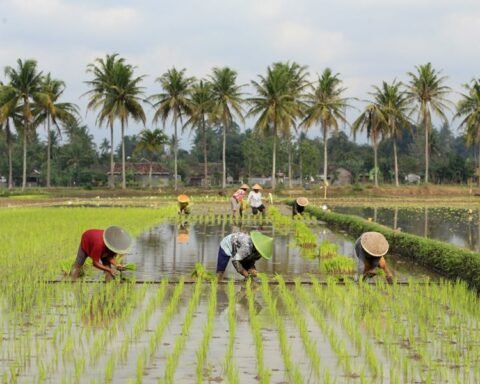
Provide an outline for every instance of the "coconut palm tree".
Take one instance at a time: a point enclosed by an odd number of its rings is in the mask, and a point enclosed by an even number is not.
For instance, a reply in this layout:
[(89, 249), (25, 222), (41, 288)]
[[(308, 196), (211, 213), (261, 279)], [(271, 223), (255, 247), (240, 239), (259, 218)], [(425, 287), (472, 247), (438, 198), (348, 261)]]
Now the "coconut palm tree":
[(207, 142), (206, 121), (209, 115), (211, 115), (213, 110), (213, 102), (211, 84), (201, 79), (198, 83), (193, 84), (191, 90), (191, 94), (189, 118), (185, 123), (185, 127), (190, 126), (199, 129), (202, 135), (204, 164), (204, 173), (205, 187), (208, 187), (208, 153)]
[(384, 81), (380, 87), (374, 86), (374, 94), (373, 92), (374, 102), (379, 108), (383, 115), (386, 122), (386, 128), (388, 131), (388, 135), (392, 138), (394, 158), (395, 186), (399, 187), (399, 173), (397, 149), (397, 140), (401, 135), (403, 130), (412, 126), (408, 116), (410, 112), (409, 99), (407, 93), (402, 90), (402, 84), (394, 80), (390, 85)]
[(467, 145), (477, 145), (479, 153), (478, 159), (480, 168), (480, 81), (476, 79), (472, 79), (471, 84), (465, 84), (464, 87), (467, 91), (467, 94), (462, 94), (462, 98), (458, 101), (454, 118), (462, 118), (459, 128), (463, 129)]
[(313, 92), (307, 95), (307, 102), (308, 106), (306, 112), (306, 116), (302, 124), (307, 128), (319, 124), (322, 132), (324, 147), (324, 168), (323, 172), (324, 180), (324, 187), (327, 187), (328, 158), (327, 147), (328, 132), (331, 130), (338, 130), (339, 122), (347, 124), (345, 113), (346, 108), (349, 107), (348, 98), (342, 97), (345, 90), (341, 85), (342, 81), (339, 78), (339, 74), (333, 74), (330, 68), (326, 68), (318, 78), (318, 80), (314, 86)]
[(243, 112), (242, 105), (243, 101), (241, 91), (242, 85), (236, 85), (237, 76), (237, 72), (227, 67), (218, 68), (214, 67), (210, 76), (212, 89), (213, 107), (212, 115), (215, 121), (220, 122), (223, 128), (222, 159), (223, 170), (222, 177), (222, 188), (225, 189), (226, 185), (226, 135), (232, 124), (234, 115), (243, 122)]
[(419, 121), (425, 130), (425, 182), (428, 183), (429, 179), (429, 137), (432, 130), (432, 113), (446, 123), (448, 119), (447, 118), (444, 111), (449, 109), (450, 102), (446, 97), (451, 90), (449, 87), (444, 84), (447, 78), (440, 75), (441, 71), (436, 71), (432, 66), (430, 62), (424, 65), (416, 66), (416, 73), (408, 72), (410, 79), (408, 87), (408, 94), (409, 100), (414, 106), (414, 110), (418, 111)]
[(114, 66), (122, 64), (126, 61), (122, 58), (121, 58), (116, 54), (108, 54), (103, 58), (96, 58), (94, 62), (87, 65), (87, 72), (93, 76), (92, 80), (86, 81), (86, 83), (91, 89), (83, 95), (89, 95), (89, 101), (87, 105), (87, 110), (99, 110), (97, 117), (97, 124), (101, 126), (106, 123), (110, 129), (110, 175), (109, 184), (110, 188), (114, 188), (114, 118), (113, 114), (105, 114), (105, 105), (107, 92), (113, 81), (113, 76)]
[(17, 69), (9, 66), (5, 67), (5, 74), (9, 81), (10, 90), (8, 93), (9, 98), (3, 102), (12, 106), (21, 107), (23, 121), (21, 129), (23, 136), (23, 161), (22, 184), (22, 192), (26, 187), (27, 157), (27, 146), (28, 138), (31, 133), (33, 119), (33, 115), (31, 106), (41, 91), (41, 86), (42, 72), (37, 70), (37, 61), (30, 59), (24, 61), (17, 59)]
[(355, 137), (357, 132), (366, 130), (367, 134), (367, 137), (371, 139), (374, 153), (374, 183), (375, 187), (378, 187), (378, 146), (379, 140), (386, 132), (387, 122), (380, 106), (375, 103), (369, 103), (357, 119), (352, 123), (352, 131)]
[(195, 79), (185, 75), (187, 69), (178, 70), (174, 67), (155, 80), (161, 84), (163, 92), (149, 97), (149, 99), (154, 101), (153, 106), (155, 110), (153, 121), (155, 124), (160, 119), (165, 127), (165, 122), (171, 117), (174, 127), (174, 143), (173, 147), (174, 157), (174, 188), (176, 192), (178, 188), (178, 138), (177, 125), (179, 121), (182, 126), (182, 116), (190, 114), (190, 103), (189, 96), (190, 88)]
[(113, 67), (112, 76), (112, 81), (106, 91), (104, 101), (104, 106), (101, 112), (100, 120), (119, 119), (121, 126), (122, 150), (122, 189), (126, 189), (125, 149), (125, 130), (128, 125), (129, 120), (132, 119), (145, 125), (146, 121), (146, 115), (141, 103), (143, 102), (143, 87), (139, 86), (145, 75), (137, 76), (134, 75), (135, 67), (118, 61)]
[(34, 107), (35, 122), (34, 125), (38, 125), (42, 122), (45, 124), (47, 133), (47, 176), (46, 185), (48, 189), (51, 185), (51, 122), (56, 126), (59, 133), (61, 132), (57, 122), (66, 123), (74, 119), (78, 113), (78, 107), (74, 104), (66, 102), (58, 102), (65, 89), (65, 83), (60, 80), (54, 79), (53, 80), (49, 72), (41, 81), (41, 92), (37, 98), (37, 102)]
[(135, 151), (143, 151), (147, 152), (147, 156), (149, 159), (150, 164), (149, 171), (149, 187), (152, 188), (152, 167), (153, 161), (156, 155), (160, 156), (163, 146), (169, 142), (169, 138), (162, 130), (158, 129), (151, 130), (145, 129), (140, 132), (139, 139)]
[(246, 116), (259, 116), (255, 123), (255, 128), (267, 134), (271, 134), (273, 139), (272, 160), (272, 188), (276, 188), (276, 153), (277, 139), (279, 131), (285, 132), (295, 125), (295, 122), (300, 113), (301, 109), (296, 99), (297, 94), (293, 84), (292, 72), (288, 65), (275, 64), (268, 67), (266, 76), (259, 75), (259, 81), (252, 81), (256, 96), (248, 98), (248, 102), (251, 106)]
[(14, 96), (14, 90), (10, 87), (1, 83), (0, 84), (0, 129), (4, 131), (8, 155), (8, 189), (13, 189), (13, 167), (12, 163), (13, 159), (12, 153), (13, 149), (13, 133), (11, 128), (11, 124), (15, 125), (19, 123), (20, 115), (16, 100)]

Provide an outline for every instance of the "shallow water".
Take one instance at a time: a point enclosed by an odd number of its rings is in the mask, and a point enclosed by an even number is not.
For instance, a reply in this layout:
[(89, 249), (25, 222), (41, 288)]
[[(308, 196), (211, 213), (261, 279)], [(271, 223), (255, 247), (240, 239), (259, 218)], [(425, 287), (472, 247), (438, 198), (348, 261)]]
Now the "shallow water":
[[(137, 238), (134, 247), (125, 260), (129, 262), (133, 262), (137, 265), (136, 278), (143, 281), (155, 281), (165, 277), (176, 279), (181, 275), (189, 275), (195, 268), (195, 264), (200, 263), (210, 272), (216, 272), (217, 255), (220, 242), (225, 236), (235, 231), (241, 231), (248, 232), (254, 229), (259, 229), (266, 235), (274, 237), (274, 248), (272, 260), (268, 261), (262, 259), (257, 262), (257, 269), (272, 276), (276, 274), (282, 274), (286, 280), (291, 280), (298, 276), (308, 279), (311, 273), (325, 279), (327, 275), (319, 273), (319, 259), (312, 260), (303, 258), (298, 247), (294, 245), (295, 241), (293, 233), (283, 233), (270, 225), (261, 226), (245, 224), (240, 228), (227, 223), (214, 224), (196, 223), (187, 223), (183, 226), (176, 223), (166, 223), (152, 228)], [(316, 235), (319, 243), (324, 240), (328, 240), (336, 244), (338, 254), (353, 256), (353, 239), (344, 234), (333, 232), (324, 225), (316, 222), (310, 226)], [(398, 279), (405, 279), (412, 276), (421, 277), (432, 274), (426, 270), (397, 255), (391, 255), (386, 258)], [(227, 278), (244, 279), (234, 269), (230, 262), (225, 273)]]
[(356, 215), (390, 227), (394, 229), (400, 229), (405, 232), (446, 242), (475, 251), (480, 252), (480, 210), (449, 208), (391, 208), (369, 207), (334, 207), (333, 211), (352, 215)]

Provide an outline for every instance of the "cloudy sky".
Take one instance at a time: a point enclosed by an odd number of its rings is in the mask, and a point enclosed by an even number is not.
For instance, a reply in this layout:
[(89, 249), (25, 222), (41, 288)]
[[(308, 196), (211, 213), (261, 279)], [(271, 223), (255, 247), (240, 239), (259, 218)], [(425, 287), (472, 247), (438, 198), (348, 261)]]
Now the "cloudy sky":
[[(65, 100), (77, 103), (97, 143), (107, 136), (107, 129), (95, 127), (95, 113), (85, 111), (86, 97), (80, 96), (88, 90), (84, 82), (89, 79), (85, 70), (88, 63), (108, 53), (119, 53), (129, 63), (136, 66), (138, 75), (147, 74), (144, 84), (147, 95), (161, 91), (155, 79), (173, 66), (187, 69), (187, 74), (199, 78), (207, 76), (213, 67), (229, 66), (237, 71), (239, 84), (247, 84), (265, 71), (267, 66), (277, 61), (295, 61), (308, 67), (311, 74), (321, 73), (327, 66), (341, 75), (349, 96), (366, 99), (373, 85), (378, 85), (381, 81), (406, 80), (406, 72), (413, 71), (415, 66), (429, 62), (448, 77), (448, 83), (456, 93), (451, 98), (457, 100), (463, 84), (480, 75), (480, 0), (336, 0), (332, 1), (304, 0), (184, 0), (173, 1), (152, 0), (0, 0), (0, 67), (15, 66), (18, 58), (35, 58), (41, 69), (66, 82)], [(142, 127), (132, 124), (127, 129), (128, 134), (138, 133)], [(183, 138), (183, 146), (188, 148), (189, 138)], [(348, 117), (353, 118), (357, 112), (351, 110)], [(0, 79), (5, 80), (2, 70)], [(251, 121), (244, 126), (249, 129)]]

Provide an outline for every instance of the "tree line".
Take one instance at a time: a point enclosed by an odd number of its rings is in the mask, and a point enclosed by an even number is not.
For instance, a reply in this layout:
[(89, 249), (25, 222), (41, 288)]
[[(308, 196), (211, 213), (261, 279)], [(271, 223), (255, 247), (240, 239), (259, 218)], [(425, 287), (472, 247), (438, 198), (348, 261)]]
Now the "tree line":
[[(52, 143), (63, 130), (67, 135), (67, 143), (61, 146), (62, 158), (69, 164), (75, 164), (77, 171), (86, 165), (101, 164), (109, 157), (111, 176), (116, 156), (122, 163), (122, 189), (127, 187), (126, 159), (142, 154), (143, 158), (161, 158), (172, 167), (175, 191), (179, 173), (187, 174), (188, 158), (204, 164), (204, 179), (209, 179), (207, 163), (217, 159), (219, 150), (222, 169), (220, 184), (225, 189), (227, 174), (244, 174), (265, 175), (264, 163), (269, 165), (272, 185), (275, 189), (278, 168), (286, 172), (289, 182), (296, 176), (304, 174), (303, 167), (313, 164), (318, 167), (323, 166), (323, 179), (327, 182), (330, 160), (337, 166), (342, 162), (354, 174), (360, 174), (359, 165), (364, 167), (363, 172), (369, 172), (376, 187), (380, 178), (399, 184), (401, 168), (418, 170), (418, 165), (422, 163), (424, 181), (464, 180), (473, 174), (480, 156), (480, 82), (475, 79), (463, 86), (465, 90), (456, 105), (448, 99), (452, 91), (447, 84), (447, 78), (429, 63), (417, 66), (407, 74), (407, 81), (382, 82), (373, 86), (364, 107), (351, 124), (345, 114), (355, 99), (347, 96), (340, 75), (327, 68), (312, 78), (307, 67), (294, 62), (278, 62), (268, 66), (266, 73), (251, 81), (252, 94), (244, 92), (245, 84), (238, 84), (236, 71), (228, 67), (215, 67), (205, 78), (199, 79), (187, 75), (186, 69), (171, 68), (155, 80), (160, 86), (160, 93), (146, 95), (142, 83), (145, 75), (136, 75), (137, 69), (117, 54), (109, 54), (87, 65), (88, 109), (96, 113), (96, 124), (110, 130), (110, 141), (96, 149), (87, 127), (82, 125), (78, 107), (74, 103), (61, 101), (66, 83), (40, 71), (36, 60), (17, 60), (16, 67), (5, 66), (5, 82), (0, 83), (0, 125), (3, 135), (1, 144), (7, 154), (8, 186), (13, 187), (14, 153), (22, 143), (22, 190), (26, 186), (28, 162), (37, 156), (28, 147), (38, 143), (37, 129), (43, 125), (47, 133), (45, 168), (46, 187), (51, 187), (52, 171)], [(146, 108), (153, 108), (152, 126), (171, 122), (175, 130), (170, 139), (162, 129), (144, 129), (137, 138), (125, 136), (125, 129), (132, 120), (146, 126)], [(364, 131), (372, 145), (366, 147), (352, 143), (338, 129), (347, 125), (353, 134)], [(195, 131), (195, 143), (190, 153), (179, 153), (178, 143), (185, 130)], [(460, 142), (450, 132), (447, 115), (450, 111), (458, 121), (462, 136)], [(303, 156), (312, 143), (315, 147), (315, 158), (323, 151), (316, 165)], [(237, 126), (247, 119), (254, 122), (252, 128), (241, 134)], [(313, 140), (307, 138), (305, 131), (318, 127), (321, 138)], [(80, 161), (75, 146), (86, 146), (84, 154), (90, 161)], [(121, 140), (119, 151), (115, 154), (114, 135), (119, 128)], [(436, 130), (432, 121), (435, 117), (443, 124)], [(135, 147), (129, 152), (125, 141), (135, 142)], [(342, 151), (342, 159), (335, 159), (335, 151)], [(66, 165), (60, 169), (56, 163), (56, 172), (71, 168)], [(229, 152), (237, 152), (241, 154), (235, 160)], [(240, 152), (232, 142), (236, 137)], [(346, 145), (349, 150), (331, 145)], [(213, 140), (218, 151), (213, 153)], [(57, 176), (55, 184), (62, 183)], [(477, 154), (471, 148), (478, 148)]]

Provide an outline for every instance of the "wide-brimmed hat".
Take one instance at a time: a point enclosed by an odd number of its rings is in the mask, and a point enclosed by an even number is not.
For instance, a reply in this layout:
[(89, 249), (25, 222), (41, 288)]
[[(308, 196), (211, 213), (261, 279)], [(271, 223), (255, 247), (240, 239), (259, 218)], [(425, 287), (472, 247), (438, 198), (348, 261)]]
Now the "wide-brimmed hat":
[(252, 186), (252, 189), (255, 190), (260, 190), (264, 189), (258, 184), (254, 184), (256, 185)]
[(273, 238), (267, 236), (258, 231), (251, 231), (250, 236), (254, 245), (256, 249), (262, 257), (268, 260), (271, 259), (273, 252)]
[(378, 232), (366, 232), (361, 235), (360, 240), (362, 248), (370, 255), (376, 257), (382, 257), (387, 253), (389, 248), (389, 244), (384, 235)]
[(249, 187), (248, 185), (244, 183), (244, 185), (243, 183), (240, 187), (240, 189), (247, 189), (248, 191)]
[(177, 198), (178, 202), (183, 203), (189, 202), (189, 197), (185, 194), (180, 194)]
[(128, 233), (122, 228), (118, 226), (109, 226), (104, 230), (103, 235), (103, 239), (107, 247), (112, 251), (118, 254), (123, 254), (128, 252), (132, 244), (132, 239)]
[(304, 207), (308, 205), (309, 203), (308, 199), (304, 197), (300, 197), (296, 199), (296, 203), (300, 206)]

